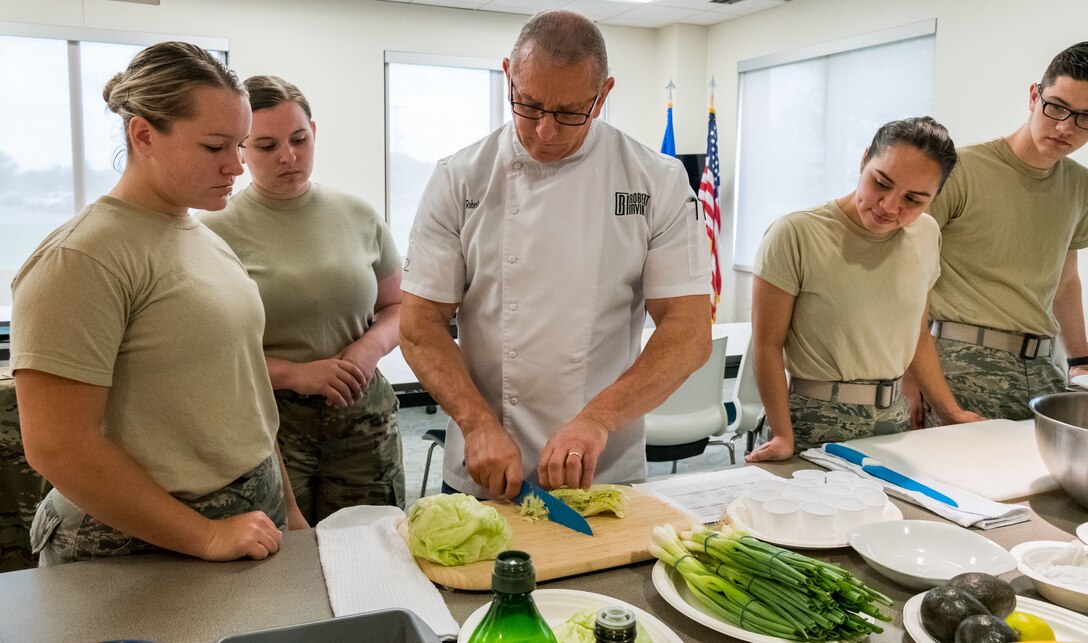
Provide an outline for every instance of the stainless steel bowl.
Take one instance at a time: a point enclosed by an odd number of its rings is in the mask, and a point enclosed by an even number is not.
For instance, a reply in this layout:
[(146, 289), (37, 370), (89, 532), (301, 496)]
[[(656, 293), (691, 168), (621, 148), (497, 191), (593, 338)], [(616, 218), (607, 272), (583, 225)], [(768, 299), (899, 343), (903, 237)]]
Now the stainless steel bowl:
[(1082, 393), (1059, 393), (1040, 396), (1031, 400), (1029, 404), (1035, 414), (1036, 441), (1041, 455), (1051, 475), (1068, 495), (1084, 507), (1088, 508), (1088, 427), (1088, 392)]

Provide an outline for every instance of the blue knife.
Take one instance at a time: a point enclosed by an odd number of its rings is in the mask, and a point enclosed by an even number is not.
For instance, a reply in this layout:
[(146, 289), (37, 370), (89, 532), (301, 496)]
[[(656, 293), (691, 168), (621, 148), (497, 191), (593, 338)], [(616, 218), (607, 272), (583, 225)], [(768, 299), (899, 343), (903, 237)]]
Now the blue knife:
[(513, 501), (514, 503), (520, 505), (528, 495), (534, 495), (543, 501), (548, 510), (548, 519), (563, 526), (593, 537), (593, 532), (585, 518), (572, 508), (542, 488), (527, 481), (523, 481), (520, 491)]
[(823, 445), (824, 451), (861, 467), (863, 471), (875, 477), (882, 479), (909, 490), (916, 491), (953, 507), (958, 507), (958, 503), (951, 498), (901, 473), (895, 471), (883, 465), (880, 461), (870, 457), (863, 453), (839, 443), (828, 443)]

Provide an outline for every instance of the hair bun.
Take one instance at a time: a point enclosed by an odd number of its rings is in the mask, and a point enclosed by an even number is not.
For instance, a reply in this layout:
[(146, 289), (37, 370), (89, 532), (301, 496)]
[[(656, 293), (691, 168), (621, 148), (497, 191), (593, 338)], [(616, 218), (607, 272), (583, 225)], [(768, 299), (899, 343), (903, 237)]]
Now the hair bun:
[(112, 111), (116, 113), (118, 110), (118, 103), (121, 101), (114, 101), (112, 96), (114, 87), (124, 79), (124, 72), (119, 72), (112, 77), (106, 84), (104, 87), (102, 96), (108, 107)]

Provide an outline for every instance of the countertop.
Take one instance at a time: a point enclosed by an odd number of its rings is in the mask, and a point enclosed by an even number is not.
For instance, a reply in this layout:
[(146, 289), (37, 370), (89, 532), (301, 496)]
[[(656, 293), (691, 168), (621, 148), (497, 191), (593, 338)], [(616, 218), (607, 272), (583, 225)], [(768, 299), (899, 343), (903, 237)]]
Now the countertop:
[[(228, 634), (331, 618), (313, 530), (286, 533), (282, 550), (267, 560), (209, 563), (167, 554), (133, 556), (0, 574), (0, 641), (92, 641), (123, 638), (138, 638), (159, 641), (215, 641)], [(688, 642), (732, 640), (689, 619), (664, 602), (651, 582), (652, 561), (540, 584), (539, 588), (584, 590), (612, 596), (652, 612)], [(1057, 490), (1020, 501), (1034, 511), (1032, 521), (979, 533), (1006, 547), (1029, 540), (1071, 540), (1076, 526), (1088, 520), (1088, 512)], [(885, 633), (869, 638), (875, 643), (906, 643), (911, 640), (902, 628), (901, 607), (914, 592), (890, 582), (869, 568), (851, 548), (805, 552), (843, 566), (894, 600), (894, 622), (885, 625)], [(460, 622), (491, 598), (488, 592), (442, 591), (454, 618)], [(798, 468), (812, 468), (812, 464), (797, 459), (763, 467), (785, 478)], [(914, 505), (898, 503), (907, 519), (943, 520)], [(1007, 576), (1019, 594), (1037, 598), (1027, 578), (1013, 572)]]

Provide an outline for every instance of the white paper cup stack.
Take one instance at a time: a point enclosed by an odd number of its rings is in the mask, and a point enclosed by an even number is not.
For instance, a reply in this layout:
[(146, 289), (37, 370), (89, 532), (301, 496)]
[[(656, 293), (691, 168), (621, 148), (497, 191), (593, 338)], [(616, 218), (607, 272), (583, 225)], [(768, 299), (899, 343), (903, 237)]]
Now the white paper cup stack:
[(770, 538), (819, 542), (843, 540), (851, 530), (863, 524), (883, 520), (888, 498), (879, 483), (845, 471), (798, 470), (792, 479), (760, 481), (741, 498), (740, 502), (747, 515), (747, 522), (753, 529)]

